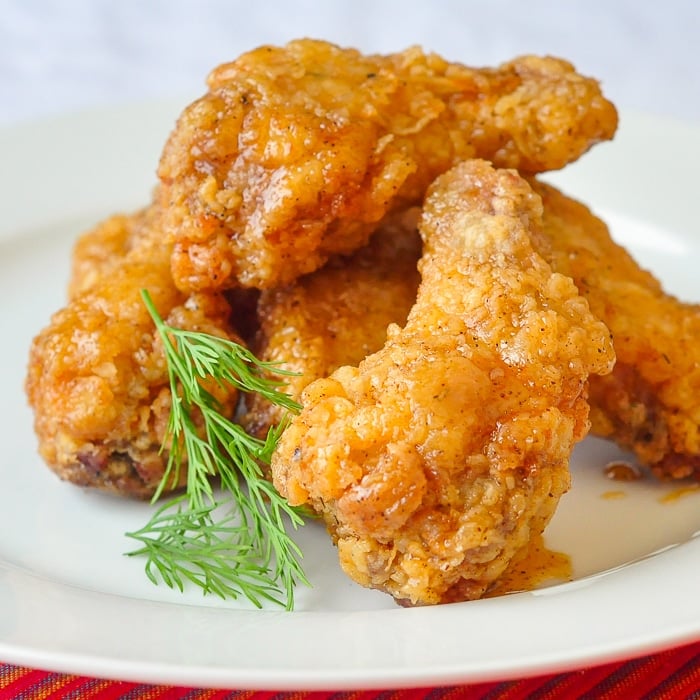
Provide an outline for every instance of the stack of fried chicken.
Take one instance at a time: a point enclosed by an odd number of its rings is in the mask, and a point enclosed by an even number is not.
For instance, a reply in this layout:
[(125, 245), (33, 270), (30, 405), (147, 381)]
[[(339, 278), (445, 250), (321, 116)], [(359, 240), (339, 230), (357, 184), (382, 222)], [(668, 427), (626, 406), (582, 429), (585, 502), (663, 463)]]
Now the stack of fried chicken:
[[(589, 432), (614, 440), (663, 479), (700, 476), (700, 364), (691, 339), (700, 337), (700, 308), (675, 300), (611, 238), (605, 224), (584, 206), (535, 177), (567, 165), (616, 132), (618, 114), (594, 80), (580, 75), (566, 60), (525, 56), (494, 68), (469, 68), (415, 48), (382, 57), (309, 39), (254, 50), (210, 73), (207, 93), (184, 110), (165, 146), (152, 201), (142, 212), (109, 218), (76, 242), (68, 302), (33, 341), (26, 385), (42, 457), (62, 479), (128, 496), (148, 497), (163, 477), (167, 455), (161, 451), (171, 401), (165, 357), (139, 292), (146, 288), (166, 323), (246, 342), (259, 357), (293, 372), (287, 389), (304, 407), (284, 431), (272, 461), (270, 478), (291, 504), (308, 504), (322, 516), (348, 575), (361, 584), (386, 591), (404, 605), (429, 604), (480, 598), (547, 524), (570, 483), (568, 464), (573, 447)], [(281, 410), (258, 396), (239, 397), (232, 389), (222, 403), (250, 432), (261, 435), (282, 419)]]

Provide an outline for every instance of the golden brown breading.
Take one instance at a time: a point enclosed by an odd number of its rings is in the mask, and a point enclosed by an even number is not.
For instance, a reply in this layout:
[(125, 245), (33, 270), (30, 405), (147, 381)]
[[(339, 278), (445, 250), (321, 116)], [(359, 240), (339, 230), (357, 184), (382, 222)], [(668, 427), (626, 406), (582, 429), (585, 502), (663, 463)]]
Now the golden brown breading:
[(155, 206), (148, 206), (132, 214), (117, 214), (99, 222), (96, 226), (80, 235), (73, 246), (72, 257), (71, 274), (68, 285), (68, 298), (72, 299), (91, 288), (118, 266), (132, 249), (140, 245), (146, 236), (155, 235), (162, 239), (160, 228), (161, 211)]
[(386, 211), (419, 204), (431, 180), (461, 159), (477, 156), (531, 173), (559, 168), (576, 159), (596, 142), (611, 138), (618, 124), (615, 108), (602, 95), (597, 81), (579, 75), (569, 63), (555, 58), (521, 57), (495, 68), (470, 68), (412, 48), (398, 54), (365, 56), (356, 51), (309, 39), (291, 42), (283, 47), (263, 46), (213, 70), (208, 79), (209, 92), (185, 110), (164, 149), (159, 169), (168, 233), (175, 242), (172, 273), (180, 290), (217, 289), (239, 285), (266, 288), (280, 286), (318, 268), (331, 254), (346, 254), (364, 245)]
[(554, 272), (532, 247), (531, 234), (541, 225), (541, 201), (514, 171), (496, 170), (483, 161), (469, 161), (438, 179), (428, 196), (421, 224), (425, 247), (420, 264), (422, 283), (404, 329), (394, 326), (384, 347), (356, 367), (346, 366), (308, 386), (303, 395), (304, 408), (285, 431), (272, 462), (275, 486), (294, 504), (308, 503), (322, 515), (337, 544), (342, 568), (359, 583), (386, 591), (406, 604), (424, 604), (478, 598), (535, 534), (541, 533), (569, 484), (568, 462), (574, 443), (586, 434), (588, 425), (585, 385), (590, 372), (608, 372), (614, 359), (608, 328), (592, 315), (570, 279)]
[(698, 345), (700, 334), (700, 306), (681, 302), (664, 291), (656, 278), (641, 267), (624, 248), (613, 241), (606, 225), (585, 206), (544, 183), (534, 183), (535, 190), (542, 196), (545, 210), (544, 229), (552, 248), (551, 258), (554, 269), (572, 277), (593, 310), (609, 327), (613, 335), (617, 363), (611, 375), (590, 378), (591, 418), (594, 432), (608, 438), (633, 451), (641, 463), (648, 465), (657, 476), (664, 478), (700, 477), (700, 359)]
[(120, 265), (128, 253), (138, 242), (140, 236), (145, 235), (153, 229), (153, 220), (155, 216), (155, 207), (148, 207), (133, 214), (116, 214), (100, 222), (94, 227), (79, 236), (74, 245), (71, 263), (71, 274), (68, 284), (68, 298), (72, 299), (101, 283), (111, 270)]
[(73, 247), (71, 273), (68, 285), (68, 298), (72, 299), (87, 291), (98, 283), (100, 279), (123, 260), (129, 247), (129, 242), (135, 229), (140, 227), (142, 213), (131, 215), (122, 214), (111, 216), (80, 236)]
[[(157, 215), (152, 211), (129, 217), (117, 216), (96, 229), (92, 243), (100, 249), (99, 235), (105, 235), (103, 250), (109, 248), (107, 241), (118, 241), (134, 234), (153, 244), (142, 243), (114, 262), (94, 256), (94, 271), (102, 270), (103, 276), (93, 279), (88, 261), (74, 279), (76, 286), (85, 285), (85, 291), (77, 293), (32, 342), (26, 386), (28, 397), (35, 414), (35, 428), (42, 457), (61, 478), (83, 486), (93, 486), (125, 496), (150, 497), (163, 475), (167, 456), (159, 453), (169, 416), (170, 396), (165, 359), (150, 316), (139, 294), (142, 288), (148, 289), (160, 314), (172, 325), (235, 338), (229, 319), (232, 310), (220, 294), (199, 293), (187, 296), (175, 288), (170, 273), (170, 248), (158, 241), (160, 233), (140, 230), (144, 226), (157, 226)], [(232, 393), (227, 401), (231, 409), (236, 397)], [(180, 475), (183, 484), (187, 469), (183, 469)]]
[[(258, 306), (259, 333), (255, 346), (256, 355), (265, 361), (278, 363), (281, 368), (294, 372), (296, 376), (285, 377), (287, 393), (298, 400), (303, 390), (312, 380), (327, 376), (341, 365), (357, 364), (369, 354), (381, 349), (386, 339), (386, 328), (391, 323), (404, 323), (408, 313), (415, 300), (419, 277), (416, 265), (421, 252), (421, 242), (417, 229), (418, 208), (387, 216), (366, 247), (349, 256), (335, 256), (323, 268), (279, 289), (262, 291)], [(257, 394), (246, 398), (248, 409), (241, 421), (248, 431), (259, 436), (266, 434), (269, 428), (282, 420), (284, 411)]]

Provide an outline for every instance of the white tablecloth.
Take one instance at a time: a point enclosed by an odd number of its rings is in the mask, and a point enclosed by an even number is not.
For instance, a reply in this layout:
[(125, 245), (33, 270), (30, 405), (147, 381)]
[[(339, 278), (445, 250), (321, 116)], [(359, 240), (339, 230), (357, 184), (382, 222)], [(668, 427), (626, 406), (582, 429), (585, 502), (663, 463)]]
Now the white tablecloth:
[(203, 90), (203, 80), (210, 68), (262, 43), (281, 43), (300, 36), (313, 36), (372, 51), (393, 51), (416, 43), (456, 60), (476, 65), (495, 64), (522, 53), (548, 53), (571, 59), (580, 71), (600, 78), (606, 93), (619, 107), (696, 121), (700, 119), (700, 2), (693, 0), (434, 0), (265, 1), (259, 0), (0, 0), (0, 125), (95, 106), (170, 97), (196, 98)]

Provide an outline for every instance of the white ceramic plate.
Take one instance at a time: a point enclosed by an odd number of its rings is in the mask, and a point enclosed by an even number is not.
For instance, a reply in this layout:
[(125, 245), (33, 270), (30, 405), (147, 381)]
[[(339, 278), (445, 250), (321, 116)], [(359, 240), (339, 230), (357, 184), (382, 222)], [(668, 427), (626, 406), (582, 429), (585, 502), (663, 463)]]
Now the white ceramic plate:
[[(647, 652), (700, 637), (700, 538), (700, 490), (664, 502), (663, 496), (679, 488), (649, 480), (613, 485), (603, 475), (604, 464), (619, 453), (607, 443), (587, 438), (573, 458), (574, 483), (547, 532), (547, 545), (572, 556), (575, 581), (531, 592), (469, 603), (417, 609), (399, 609), (386, 595), (358, 588), (340, 573), (332, 545), (318, 526), (308, 525), (299, 536), (313, 589), (299, 591), (296, 611), (264, 610), (153, 586), (142, 573), (142, 562), (122, 556), (132, 545), (122, 534), (146, 522), (148, 506), (87, 492), (57, 480), (39, 461), (22, 387), (29, 340), (63, 302), (70, 247), (77, 234), (109, 213), (137, 208), (148, 199), (159, 151), (181, 104), (156, 104), (98, 112), (0, 131), (2, 214), (0, 233), (0, 304), (3, 333), (0, 368), (0, 494), (0, 660), (35, 667), (130, 680), (231, 688), (312, 689), (413, 686), (487, 680), (563, 670)], [(610, 221), (613, 232), (682, 297), (700, 300), (700, 240), (696, 165), (700, 160), (700, 128), (626, 114), (616, 141), (601, 146), (551, 180), (592, 205)], [(611, 489), (625, 492), (622, 498), (604, 498)]]

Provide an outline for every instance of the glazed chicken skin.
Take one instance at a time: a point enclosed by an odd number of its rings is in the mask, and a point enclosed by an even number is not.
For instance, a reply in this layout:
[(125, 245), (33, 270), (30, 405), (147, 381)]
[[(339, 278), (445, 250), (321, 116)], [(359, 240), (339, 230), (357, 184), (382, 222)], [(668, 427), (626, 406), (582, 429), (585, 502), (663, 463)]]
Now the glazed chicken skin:
[(656, 278), (640, 266), (624, 248), (613, 241), (606, 225), (584, 205), (564, 195), (550, 185), (537, 182), (532, 184), (543, 200), (545, 210), (544, 231), (551, 247), (550, 260), (556, 270), (572, 277), (594, 313), (604, 320), (612, 332), (617, 361), (612, 374), (590, 379), (591, 420), (593, 432), (633, 451), (638, 460), (661, 478), (700, 478), (700, 364), (697, 341), (700, 336), (700, 306), (683, 303), (665, 292)]
[[(71, 257), (71, 267), (68, 285), (68, 298), (71, 299), (87, 291), (98, 284), (115, 269), (122, 264), (127, 255), (142, 244), (146, 246), (152, 245), (160, 239), (162, 244), (161, 223), (161, 211), (155, 206), (150, 205), (133, 213), (125, 213), (112, 215), (78, 237), (73, 245)], [(148, 241), (150, 236), (156, 236), (154, 241)]]
[[(282, 288), (262, 291), (257, 307), (259, 329), (253, 349), (258, 357), (294, 374), (285, 378), (285, 391), (298, 401), (303, 390), (312, 380), (327, 376), (341, 365), (356, 364), (385, 344), (387, 327), (392, 323), (403, 324), (415, 300), (419, 281), (417, 262), (421, 253), (421, 240), (417, 230), (418, 208), (387, 216), (366, 246), (349, 256), (334, 256), (324, 267)], [(285, 411), (257, 393), (245, 397), (248, 407), (241, 420), (247, 431), (261, 437), (284, 419)]]
[[(660, 478), (700, 478), (700, 381), (693, 340), (700, 336), (700, 307), (683, 303), (666, 293), (654, 275), (640, 266), (627, 250), (614, 242), (605, 223), (587, 207), (548, 184), (532, 180), (531, 184), (543, 200), (543, 238), (536, 239), (538, 250), (558, 272), (571, 276), (596, 315), (604, 321), (613, 334), (617, 363), (611, 374), (591, 377), (589, 391), (593, 433), (612, 440), (632, 452)], [(296, 399), (309, 381), (325, 376), (342, 364), (355, 364), (375, 349), (360, 341), (362, 337), (384, 338), (388, 322), (404, 324), (407, 300), (416, 295), (417, 279), (410, 275), (391, 275), (392, 265), (374, 255), (375, 263), (367, 257), (361, 274), (364, 280), (373, 276), (389, 285), (381, 293), (388, 296), (384, 315), (349, 313), (343, 302), (357, 293), (358, 307), (379, 303), (370, 288), (355, 292), (356, 281), (351, 267), (328, 266), (295, 284), (263, 296), (261, 322), (264, 332), (258, 346), (261, 354), (275, 360), (294, 357), (289, 367), (301, 375), (290, 380), (289, 390)], [(262, 432), (281, 419), (282, 413), (263, 400), (255, 399), (246, 420)], [(348, 330), (329, 338), (325, 326)], [(345, 358), (328, 349), (329, 344), (341, 350)], [(362, 334), (351, 332), (361, 323)]]
[(330, 376), (311, 383), (302, 394), (303, 409), (284, 432), (271, 462), (275, 487), (294, 504), (308, 503), (321, 514), (338, 547), (342, 569), (359, 584), (386, 591), (404, 605), (429, 604), (480, 598), (534, 534), (541, 533), (569, 485), (568, 464), (572, 448), (589, 430), (585, 386), (590, 373), (608, 373), (614, 360), (609, 331), (591, 312), (570, 279), (553, 271), (531, 244), (540, 234), (542, 211), (540, 199), (514, 171), (496, 170), (483, 161), (467, 161), (439, 178), (428, 194), (420, 226), (424, 242), (419, 293), (403, 329), (393, 325), (385, 346), (356, 366), (343, 366)]
[(158, 172), (167, 233), (174, 246), (172, 268), (176, 286), (185, 291), (238, 287), (276, 288), (320, 267), (333, 254), (348, 254), (364, 244), (387, 212), (419, 204), (432, 180), (460, 160), (477, 156), (530, 174), (557, 169), (578, 158), (595, 143), (612, 138), (617, 126), (617, 110), (602, 96), (598, 83), (577, 73), (569, 63), (559, 59), (524, 56), (495, 68), (469, 68), (415, 48), (392, 55), (368, 55), (321, 41), (303, 39), (281, 47), (263, 46), (213, 70), (208, 78), (209, 92), (184, 110), (163, 151)]
[[(29, 402), (33, 409), (40, 453), (51, 469), (63, 479), (81, 486), (98, 488), (118, 495), (146, 498), (153, 494), (164, 473), (168, 454), (160, 452), (169, 416), (171, 400), (165, 357), (152, 320), (140, 296), (141, 288), (148, 290), (161, 316), (171, 325), (237, 339), (230, 323), (231, 309), (221, 294), (198, 293), (187, 296), (175, 288), (170, 273), (170, 249), (162, 244), (157, 209), (149, 208), (134, 215), (112, 217), (78, 241), (71, 285), (71, 298), (66, 307), (56, 313), (32, 343), (26, 385)], [(233, 392), (219, 397), (232, 411), (237, 395)], [(181, 469), (178, 482), (170, 483), (166, 491), (184, 484), (187, 469)], [(127, 241), (139, 239), (139, 244), (131, 247)]]

